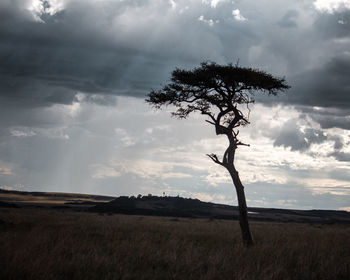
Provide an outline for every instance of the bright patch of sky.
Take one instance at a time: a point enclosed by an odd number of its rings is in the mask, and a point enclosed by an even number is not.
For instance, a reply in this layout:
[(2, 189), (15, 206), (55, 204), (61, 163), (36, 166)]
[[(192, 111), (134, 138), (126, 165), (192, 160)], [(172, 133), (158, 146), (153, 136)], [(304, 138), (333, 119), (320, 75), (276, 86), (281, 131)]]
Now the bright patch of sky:
[(202, 3), (209, 5), (213, 8), (216, 8), (219, 3), (229, 2), (227, 1), (229, 0), (202, 0)]
[(316, 9), (322, 12), (326, 12), (331, 13), (336, 12), (343, 11), (350, 8), (350, 0), (317, 0), (313, 2)]
[(10, 175), (12, 174), (12, 170), (10, 168), (6, 167), (1, 167), (0, 165), (0, 175)]
[(212, 19), (205, 19), (203, 15), (201, 15), (198, 19), (198, 20), (208, 24), (209, 26), (213, 26), (215, 23), (219, 23), (219, 20), (215, 20), (215, 21)]
[(94, 164), (96, 165), (91, 165), (90, 168), (92, 173), (91, 177), (94, 179), (101, 179), (113, 177), (117, 177), (121, 176), (121, 173), (116, 170), (112, 167), (103, 165), (104, 164)]
[(56, 14), (64, 9), (64, 1), (62, 0), (31, 0), (33, 1), (29, 1), (29, 4), (28, 9), (32, 14), (35, 20), (38, 21), (43, 22), (42, 18), (41, 20), (41, 15), (46, 14), (51, 16)]
[(239, 9), (236, 9), (232, 11), (232, 14), (237, 21), (243, 21), (248, 20), (241, 14)]
[(12, 136), (19, 137), (28, 137), (36, 135), (37, 134), (33, 131), (31, 131), (25, 128), (26, 129), (22, 130), (12, 129), (10, 132)]
[(176, 9), (177, 4), (176, 3), (174, 0), (169, 0), (169, 2), (171, 6), (172, 9)]
[[(60, 179), (59, 183), (70, 189), (70, 185), (84, 186), (84, 191), (132, 195), (145, 192), (161, 195), (163, 191), (170, 195), (180, 195), (224, 203), (231, 203), (234, 196), (231, 180), (225, 169), (212, 163), (205, 155), (212, 152), (222, 156), (227, 144), (226, 138), (216, 136), (211, 126), (205, 123), (203, 117), (195, 116), (183, 121), (171, 119), (168, 112), (153, 112), (141, 99), (118, 98), (117, 107), (105, 107), (80, 101), (80, 111), (74, 115), (69, 114), (70, 109), (64, 105), (50, 108), (52, 112), (66, 110), (66, 120), (62, 125), (61, 135), (72, 133), (65, 149), (74, 151), (74, 156), (69, 158), (56, 158), (56, 173), (40, 178), (40, 182), (27, 181), (26, 184), (33, 185), (44, 184), (55, 185), (53, 178), (64, 173), (70, 175)], [(238, 150), (236, 163), (242, 179), (248, 191), (252, 206), (272, 206), (281, 203), (281, 199), (261, 200), (265, 195), (266, 187), (256, 188), (256, 184), (279, 186), (281, 193), (284, 188), (290, 188), (291, 184), (302, 185), (305, 192), (309, 192), (310, 198), (325, 194), (350, 196), (350, 186), (347, 180), (335, 177), (330, 172), (335, 169), (344, 170), (350, 174), (350, 169), (345, 162), (340, 162), (328, 155), (333, 149), (332, 143), (312, 143), (308, 152), (302, 152), (274, 145), (274, 140), (284, 124), (291, 120), (297, 120), (300, 113), (291, 107), (278, 106), (272, 108), (256, 104), (251, 110), (251, 126), (241, 129), (241, 137), (244, 142), (251, 143), (251, 147), (243, 147)], [(284, 196), (290, 207), (299, 207), (300, 201), (293, 196)], [(47, 132), (39, 131), (35, 137), (53, 136), (53, 132), (50, 128)], [(316, 124), (303, 122), (304, 127), (316, 129)], [(13, 177), (20, 174), (17, 165), (11, 172)], [(327, 132), (328, 137), (339, 134), (330, 128)], [(45, 158), (51, 155), (44, 152), (37, 158)], [(78, 134), (73, 132), (74, 127), (81, 127)], [(131, 177), (136, 185), (129, 189)], [(95, 112), (86, 119), (86, 114), (89, 110)], [(72, 169), (67, 171), (67, 159)], [(10, 173), (4, 167), (1, 174)], [(21, 176), (30, 171), (21, 170)], [(72, 175), (79, 172), (81, 176), (77, 177)], [(317, 151), (321, 152), (314, 156)]]

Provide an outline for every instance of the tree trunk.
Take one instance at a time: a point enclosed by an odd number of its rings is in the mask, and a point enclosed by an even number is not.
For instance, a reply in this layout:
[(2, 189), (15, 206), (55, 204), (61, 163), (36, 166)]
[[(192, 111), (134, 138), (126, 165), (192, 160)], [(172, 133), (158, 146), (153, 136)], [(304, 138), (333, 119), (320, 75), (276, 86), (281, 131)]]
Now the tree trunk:
[(243, 243), (246, 247), (250, 247), (250, 246), (254, 245), (253, 239), (250, 230), (248, 220), (248, 215), (245, 195), (244, 191), (244, 187), (241, 182), (238, 173), (235, 169), (234, 166), (227, 167), (227, 168), (231, 176), (236, 190), (238, 203), (239, 213), (239, 221), (242, 235)]

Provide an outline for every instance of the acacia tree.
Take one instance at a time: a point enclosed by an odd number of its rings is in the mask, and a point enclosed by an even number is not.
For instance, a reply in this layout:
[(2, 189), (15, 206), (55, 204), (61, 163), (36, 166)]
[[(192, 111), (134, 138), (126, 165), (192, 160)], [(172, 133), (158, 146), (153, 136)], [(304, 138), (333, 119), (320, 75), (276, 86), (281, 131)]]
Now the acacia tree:
[(183, 119), (193, 112), (198, 112), (208, 117), (205, 121), (214, 126), (217, 135), (226, 135), (228, 139), (229, 144), (221, 159), (215, 154), (206, 154), (210, 159), (217, 164), (225, 167), (228, 171), (235, 187), (237, 196), (239, 213), (239, 221), (244, 245), (248, 246), (253, 245), (253, 239), (249, 227), (246, 200), (243, 185), (234, 164), (235, 156), (237, 148), (242, 145), (250, 146), (239, 140), (238, 136), (239, 132), (238, 128), (249, 124), (249, 104), (254, 103), (254, 94), (265, 92), (271, 95), (276, 95), (278, 91), (283, 91), (289, 88), (284, 78), (277, 78), (265, 72), (255, 69), (242, 67), (230, 64), (226, 65), (219, 65), (213, 62), (203, 62), (199, 67), (192, 70), (175, 69), (172, 73), (171, 82), (166, 85), (160, 90), (152, 90), (148, 95), (146, 101), (158, 109), (172, 104), (176, 109), (172, 114), (176, 118)]

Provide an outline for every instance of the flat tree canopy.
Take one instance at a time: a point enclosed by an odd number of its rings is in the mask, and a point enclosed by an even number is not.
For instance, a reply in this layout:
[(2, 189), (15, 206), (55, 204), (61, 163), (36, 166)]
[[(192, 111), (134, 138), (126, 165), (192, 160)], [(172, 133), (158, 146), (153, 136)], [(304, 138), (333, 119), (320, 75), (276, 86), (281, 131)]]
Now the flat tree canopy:
[[(225, 134), (230, 142), (221, 160), (216, 154), (207, 154), (216, 163), (224, 167), (229, 171), (235, 187), (238, 199), (240, 227), (241, 227), (244, 244), (248, 246), (253, 244), (253, 240), (249, 228), (247, 213), (247, 209), (244, 189), (234, 164), (235, 152), (239, 145), (247, 145), (238, 140), (238, 127), (249, 124), (249, 104), (254, 103), (254, 95), (264, 93), (271, 95), (276, 95), (279, 91), (283, 91), (289, 88), (284, 79), (275, 77), (263, 71), (251, 68), (242, 67), (230, 64), (226, 65), (219, 65), (213, 62), (203, 62), (199, 67), (192, 70), (175, 69), (172, 73), (171, 82), (165, 86), (160, 90), (150, 92), (146, 101), (155, 107), (159, 109), (165, 106), (171, 105), (175, 107), (175, 111), (171, 112), (173, 116), (181, 119), (186, 118), (191, 112), (199, 112), (207, 117), (206, 121), (214, 126), (217, 135)], [(248, 115), (243, 114), (242, 105), (247, 107)]]

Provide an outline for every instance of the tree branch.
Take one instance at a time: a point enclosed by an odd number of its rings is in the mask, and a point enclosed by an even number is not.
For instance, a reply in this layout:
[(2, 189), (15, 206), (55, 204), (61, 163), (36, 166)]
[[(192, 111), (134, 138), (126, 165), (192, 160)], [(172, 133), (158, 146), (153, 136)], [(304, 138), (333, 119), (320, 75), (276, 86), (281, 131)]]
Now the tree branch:
[(204, 120), (210, 124), (214, 125), (215, 127), (215, 123), (208, 120)]
[(212, 113), (211, 115), (211, 113), (204, 110), (201, 110), (201, 114), (206, 115), (207, 115), (211, 118), (213, 122), (211, 122), (207, 120), (206, 121), (214, 125), (215, 125), (216, 121), (216, 120), (213, 115)]
[(250, 144), (246, 144), (240, 141), (239, 141), (235, 144), (238, 146), (239, 145), (246, 146), (250, 147)]
[(217, 155), (213, 154), (205, 154), (216, 163), (220, 165), (224, 165), (223, 164), (218, 158)]

